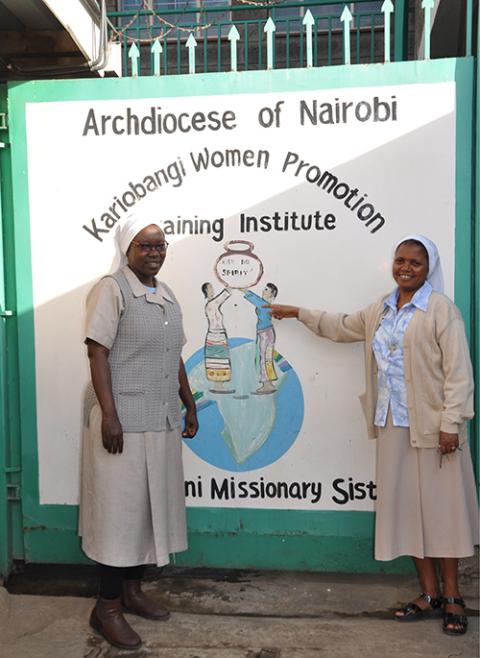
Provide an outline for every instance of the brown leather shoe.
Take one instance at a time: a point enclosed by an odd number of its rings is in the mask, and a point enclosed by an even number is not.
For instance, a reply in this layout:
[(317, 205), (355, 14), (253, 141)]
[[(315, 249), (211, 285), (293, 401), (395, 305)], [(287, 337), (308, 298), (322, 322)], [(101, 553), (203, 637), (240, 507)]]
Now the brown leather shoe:
[(101, 635), (112, 645), (121, 649), (136, 649), (141, 646), (142, 641), (138, 634), (134, 631), (128, 623), (123, 615), (121, 602), (121, 598), (111, 599), (107, 599), (99, 598), (90, 616), (90, 626)]
[(151, 620), (166, 621), (170, 616), (169, 611), (150, 599), (141, 591), (140, 580), (135, 580), (125, 579), (123, 582), (123, 606), (126, 611)]

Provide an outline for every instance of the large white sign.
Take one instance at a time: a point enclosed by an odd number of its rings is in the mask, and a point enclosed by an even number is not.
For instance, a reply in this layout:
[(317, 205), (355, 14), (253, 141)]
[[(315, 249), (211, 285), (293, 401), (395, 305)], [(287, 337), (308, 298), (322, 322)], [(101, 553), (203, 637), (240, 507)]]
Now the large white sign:
[(294, 92), (132, 100), (32, 103), (27, 106), (28, 163), (33, 271), (40, 490), (42, 503), (77, 503), (83, 393), (88, 375), (83, 333), (85, 296), (92, 284), (112, 267), (115, 231), (131, 212), (143, 213), (162, 226), (171, 245), (161, 276), (175, 291), (183, 307), (187, 341), (184, 356), (198, 406), (201, 429), (197, 437), (183, 446), (188, 505), (314, 510), (372, 510), (375, 496), (373, 443), (367, 439), (358, 397), (363, 391), (362, 344), (335, 345), (312, 335), (296, 320), (272, 324), (262, 307), (268, 300), (333, 311), (356, 311), (391, 289), (390, 265), (392, 244), (404, 234), (421, 231), (440, 246), (449, 294), (453, 294), (455, 204), (455, 83), (438, 83)]

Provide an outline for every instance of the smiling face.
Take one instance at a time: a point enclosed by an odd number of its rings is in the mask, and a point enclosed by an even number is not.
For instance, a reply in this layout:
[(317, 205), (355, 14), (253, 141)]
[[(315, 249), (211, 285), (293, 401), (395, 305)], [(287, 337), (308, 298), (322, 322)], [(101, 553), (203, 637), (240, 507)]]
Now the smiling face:
[[(163, 231), (156, 225), (153, 224), (146, 227), (135, 236), (130, 245), (127, 251), (128, 264), (130, 268), (137, 276), (142, 283), (152, 286), (154, 282), (154, 278), (162, 266), (166, 256), (166, 243)], [(156, 246), (157, 248), (151, 250), (151, 246)]]
[(423, 284), (427, 278), (429, 266), (428, 259), (428, 255), (422, 244), (407, 242), (399, 245), (395, 253), (392, 268), (392, 275), (399, 288), (401, 294), (412, 296)]

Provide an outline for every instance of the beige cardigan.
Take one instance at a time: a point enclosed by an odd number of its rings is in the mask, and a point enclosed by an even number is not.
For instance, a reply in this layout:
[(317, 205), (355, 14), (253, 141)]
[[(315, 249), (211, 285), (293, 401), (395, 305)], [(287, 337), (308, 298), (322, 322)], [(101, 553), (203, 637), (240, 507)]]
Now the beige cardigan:
[[(451, 433), (458, 433), (461, 444), (466, 438), (466, 421), (473, 417), (473, 380), (472, 369), (463, 321), (458, 309), (449, 298), (442, 294), (433, 292), (430, 297), (427, 312), (417, 309), (404, 334), (404, 364), (410, 425), (410, 439), (412, 447), (438, 447), (440, 430)], [(377, 368), (372, 346), (372, 342), (384, 311), (385, 296), (365, 309), (353, 314), (337, 314), (300, 309), (298, 319), (316, 334), (337, 342), (365, 341), (365, 361), (366, 391), (360, 398), (367, 423), (369, 438), (377, 438), (377, 431), (374, 421), (377, 393)]]

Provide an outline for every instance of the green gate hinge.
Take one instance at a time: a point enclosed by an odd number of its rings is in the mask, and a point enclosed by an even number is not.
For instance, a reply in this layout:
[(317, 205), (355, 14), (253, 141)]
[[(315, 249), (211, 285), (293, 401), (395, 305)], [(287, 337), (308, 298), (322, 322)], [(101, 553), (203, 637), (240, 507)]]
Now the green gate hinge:
[[(3, 130), (8, 130), (7, 121), (7, 114), (5, 113), (0, 113), (0, 131)], [(5, 142), (1, 141), (0, 142), (0, 148), (5, 148), (10, 145)]]
[(7, 490), (7, 501), (10, 502), (18, 502), (21, 500), (21, 496), (20, 492), (21, 490), (20, 485), (16, 484), (7, 484), (6, 488)]
[(10, 310), (5, 310), (0, 312), (0, 317), (1, 317), (5, 318), (12, 317), (15, 315), (14, 311)]

